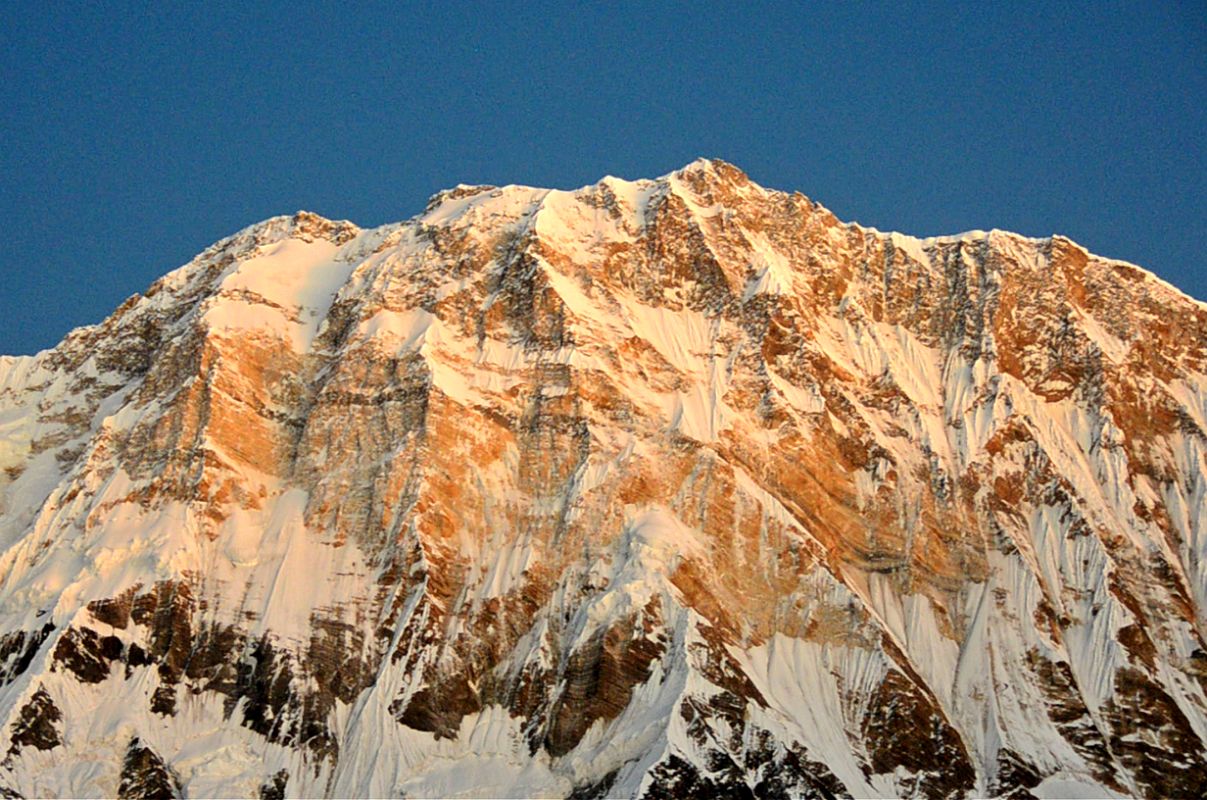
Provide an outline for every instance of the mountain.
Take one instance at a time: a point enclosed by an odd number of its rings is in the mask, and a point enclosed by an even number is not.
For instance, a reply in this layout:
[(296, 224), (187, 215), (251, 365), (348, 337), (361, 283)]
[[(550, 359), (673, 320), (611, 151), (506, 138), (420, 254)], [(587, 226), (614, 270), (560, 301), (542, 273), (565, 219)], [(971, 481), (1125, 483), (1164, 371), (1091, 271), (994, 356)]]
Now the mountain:
[(5, 796), (483, 797), (1205, 796), (1207, 781), (1207, 308), (1137, 267), (1095, 256), (1065, 238), (1030, 239), (997, 230), (921, 240), (844, 223), (805, 196), (763, 189), (726, 162), (701, 160), (656, 180), (607, 179), (576, 191), (462, 185), (434, 196), (418, 217), (369, 230), (303, 212), (262, 222), (221, 241), (50, 351), (0, 359), (0, 780)]

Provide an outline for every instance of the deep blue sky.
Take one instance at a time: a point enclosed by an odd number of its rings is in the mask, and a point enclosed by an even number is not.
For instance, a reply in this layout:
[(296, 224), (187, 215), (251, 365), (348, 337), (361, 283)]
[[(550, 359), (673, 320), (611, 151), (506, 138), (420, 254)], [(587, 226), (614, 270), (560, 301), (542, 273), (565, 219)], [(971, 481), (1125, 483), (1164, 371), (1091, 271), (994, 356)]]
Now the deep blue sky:
[(303, 208), (368, 226), (411, 217), (434, 191), (461, 182), (577, 187), (609, 174), (630, 178), (661, 175), (703, 154), (730, 160), (768, 187), (800, 190), (849, 220), (924, 236), (997, 226), (1035, 236), (1063, 232), (1100, 254), (1140, 262), (1196, 297), (1207, 298), (1203, 237), (1207, 103), (1207, 3), (1030, 3), (750, 4), (604, 4), (567, 9), (567, 3), (393, 5), (270, 3), (207, 4), (190, 10), (7, 2), (0, 9), (0, 353), (26, 353), (52, 345), (71, 327), (100, 320), (122, 300), (217, 239), (262, 218)]

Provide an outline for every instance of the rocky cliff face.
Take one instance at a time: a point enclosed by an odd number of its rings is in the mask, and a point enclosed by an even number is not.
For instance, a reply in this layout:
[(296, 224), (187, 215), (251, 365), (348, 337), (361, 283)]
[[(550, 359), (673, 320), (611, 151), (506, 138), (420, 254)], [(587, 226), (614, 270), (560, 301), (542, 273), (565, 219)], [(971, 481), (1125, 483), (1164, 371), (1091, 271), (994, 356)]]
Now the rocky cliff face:
[(461, 186), (437, 195), (415, 219), (370, 230), (304, 213), (265, 221), (221, 242), (49, 352), (0, 362), (0, 788), (23, 796), (375, 796), (746, 797), (1127, 795), (1201, 797), (1207, 780), (1207, 308), (1134, 266), (1095, 257), (1063, 237), (1035, 240), (997, 231), (923, 240), (846, 225), (806, 197), (762, 189), (725, 162), (699, 161), (655, 181), (606, 180), (577, 191)]

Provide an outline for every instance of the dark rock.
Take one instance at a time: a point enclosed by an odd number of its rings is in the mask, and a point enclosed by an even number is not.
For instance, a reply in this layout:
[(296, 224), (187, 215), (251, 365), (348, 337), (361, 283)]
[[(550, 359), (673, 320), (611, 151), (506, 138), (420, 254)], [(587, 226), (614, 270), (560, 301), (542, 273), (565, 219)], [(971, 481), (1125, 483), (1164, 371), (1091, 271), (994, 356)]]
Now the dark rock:
[(755, 795), (752, 789), (743, 782), (719, 781), (709, 776), (705, 776), (687, 760), (677, 755), (672, 754), (651, 771), (652, 782), (641, 796), (642, 800), (675, 800), (688, 797), (699, 798), (732, 798), (736, 800), (754, 800)]
[(481, 710), (481, 702), (464, 675), (455, 675), (434, 686), (425, 687), (416, 692), (398, 717), (399, 722), (414, 729), (433, 733), (439, 738), (455, 738), (460, 727), (460, 721), (467, 714)]
[[(112, 645), (102, 645), (102, 638), (94, 631), (88, 628), (68, 628), (59, 638), (52, 657), (52, 671), (62, 668), (74, 675), (79, 680), (86, 683), (98, 683), (109, 677), (112, 658), (106, 653), (113, 653)], [(120, 641), (118, 652), (120, 656)]]
[(1038, 683), (1046, 698), (1048, 715), (1060, 733), (1087, 762), (1094, 771), (1094, 776), (1106, 786), (1121, 793), (1128, 791), (1117, 776), (1117, 769), (1103, 736), (1083, 700), (1069, 664), (1050, 661), (1033, 650), (1028, 653), (1028, 664), (1036, 675)]
[(25, 747), (33, 747), (39, 750), (48, 750), (58, 746), (62, 743), (58, 728), (63, 715), (44, 688), (39, 688), (21, 709), (18, 719), (12, 724), (11, 743), (8, 755), (14, 755)]
[(609, 793), (620, 771), (618, 768), (597, 781), (576, 786), (568, 796), (566, 800), (603, 800), (610, 797)]
[(184, 797), (178, 778), (157, 753), (143, 744), (136, 736), (129, 744), (123, 761), (117, 797), (123, 800), (161, 800)]
[(139, 587), (136, 586), (118, 597), (98, 600), (89, 603), (87, 608), (97, 622), (109, 625), (115, 628), (124, 630), (129, 623), (131, 610), (133, 606), (133, 599)]
[(168, 684), (157, 687), (151, 698), (150, 706), (150, 710), (154, 713), (166, 716), (171, 716), (175, 714), (177, 693), (176, 686)]
[(285, 769), (281, 769), (267, 781), (260, 786), (259, 795), (260, 800), (284, 800), (285, 796), (285, 792), (289, 778), (289, 772)]
[(289, 656), (278, 652), (266, 636), (253, 643), (249, 658), (242, 659), (238, 665), (237, 688), (227, 701), (227, 714), (231, 713), (241, 699), (245, 700), (243, 724), (273, 741), (287, 743), (293, 740), (295, 732), (290, 720), (300, 703), (290, 688), (293, 673)]
[(628, 704), (634, 688), (648, 679), (654, 662), (665, 653), (665, 643), (658, 637), (647, 638), (644, 630), (636, 629), (636, 620), (630, 619), (598, 633), (568, 657), (560, 692), (550, 712), (550, 722), (544, 741), (546, 749), (554, 756), (564, 755), (577, 744), (590, 726), (598, 719), (610, 720), (618, 716)]
[(878, 774), (894, 773), (900, 766), (916, 775), (915, 791), (927, 797), (960, 798), (975, 786), (976, 773), (963, 742), (935, 702), (901, 671), (891, 668), (869, 701), (869, 710), (861, 732), (870, 756), (872, 772)]
[(39, 631), (15, 631), (0, 637), (0, 687), (10, 683), (26, 671), (43, 644), (54, 629), (53, 624), (48, 622)]
[(1129, 770), (1138, 784), (1148, 796), (1171, 798), (1207, 797), (1207, 746), (1197, 736), (1177, 704), (1160, 685), (1139, 669), (1125, 666), (1116, 672), (1115, 693), (1104, 705), (1103, 714), (1111, 729), (1110, 749), (1119, 763)]
[(998, 753), (996, 773), (990, 784), (990, 793), (995, 797), (1008, 798), (1012, 800), (1030, 800), (1035, 797), (1029, 790), (1039, 785), (1044, 778), (1033, 765), (1026, 762), (1017, 754), (1007, 749), (1003, 749)]

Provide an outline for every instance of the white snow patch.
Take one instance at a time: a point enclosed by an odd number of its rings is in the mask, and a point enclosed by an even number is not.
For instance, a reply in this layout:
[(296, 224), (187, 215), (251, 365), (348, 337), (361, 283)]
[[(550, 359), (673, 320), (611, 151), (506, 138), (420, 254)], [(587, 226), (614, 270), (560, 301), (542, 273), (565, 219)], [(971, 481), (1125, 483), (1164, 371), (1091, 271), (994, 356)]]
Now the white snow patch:
[(204, 317), (211, 330), (238, 331), (252, 329), (266, 330), (290, 342), (295, 351), (304, 353), (308, 350), (338, 291), (345, 284), (356, 265), (352, 262), (336, 258), (338, 247), (325, 239), (308, 242), (299, 239), (287, 238), (268, 246), (260, 253), (241, 262), (222, 277), (218, 287), (219, 293), (208, 304)]

